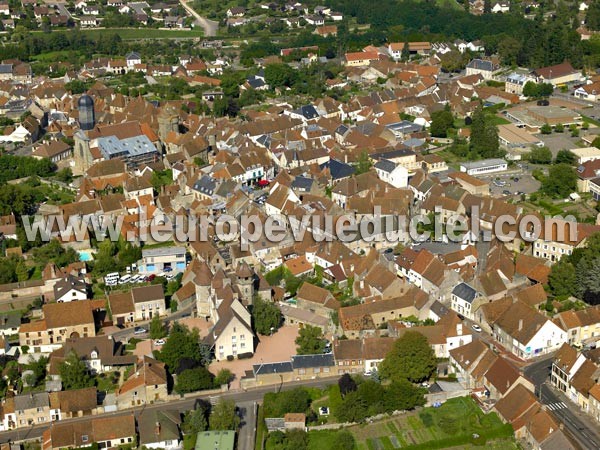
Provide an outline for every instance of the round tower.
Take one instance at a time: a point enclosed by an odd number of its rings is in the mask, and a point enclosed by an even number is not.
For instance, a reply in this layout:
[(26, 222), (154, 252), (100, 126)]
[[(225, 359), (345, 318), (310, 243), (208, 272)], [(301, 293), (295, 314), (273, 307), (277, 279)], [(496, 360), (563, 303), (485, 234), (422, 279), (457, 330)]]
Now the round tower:
[(93, 129), (95, 125), (94, 101), (90, 95), (84, 94), (79, 98), (78, 102), (79, 120), (80, 128), (85, 131)]

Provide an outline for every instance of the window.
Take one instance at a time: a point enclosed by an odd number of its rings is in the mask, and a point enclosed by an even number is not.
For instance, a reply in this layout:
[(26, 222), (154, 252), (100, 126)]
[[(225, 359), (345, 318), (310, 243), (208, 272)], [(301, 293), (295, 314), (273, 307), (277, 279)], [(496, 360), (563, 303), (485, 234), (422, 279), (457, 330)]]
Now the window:
[(82, 442), (88, 442), (88, 435), (82, 435), (81, 438)]

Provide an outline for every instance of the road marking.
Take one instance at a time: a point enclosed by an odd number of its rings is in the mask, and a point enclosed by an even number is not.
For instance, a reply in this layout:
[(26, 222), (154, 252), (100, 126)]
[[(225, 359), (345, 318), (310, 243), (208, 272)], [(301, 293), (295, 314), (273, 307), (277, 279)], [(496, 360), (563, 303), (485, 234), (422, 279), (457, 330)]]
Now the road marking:
[(555, 402), (557, 403), (552, 403), (547, 405), (549, 410), (553, 411), (561, 409), (566, 409), (567, 407), (567, 405), (563, 402)]

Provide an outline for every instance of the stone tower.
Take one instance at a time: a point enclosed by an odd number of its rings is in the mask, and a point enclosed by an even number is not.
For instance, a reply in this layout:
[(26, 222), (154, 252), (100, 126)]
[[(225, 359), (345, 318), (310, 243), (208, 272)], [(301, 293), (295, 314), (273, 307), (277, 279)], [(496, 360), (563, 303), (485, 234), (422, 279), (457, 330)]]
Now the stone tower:
[(254, 274), (246, 262), (239, 264), (235, 273), (237, 280), (237, 286), (239, 290), (241, 297), (242, 302), (247, 306), (251, 305), (253, 304), (254, 286)]
[(197, 317), (206, 317), (210, 316), (210, 295), (211, 281), (213, 277), (213, 274), (209, 266), (202, 260), (198, 269), (196, 272), (195, 282), (196, 290), (196, 301)]
[(95, 120), (94, 103), (93, 98), (86, 94), (84, 94), (78, 99), (79, 122), (81, 130), (87, 131), (93, 129), (95, 125)]
[(179, 131), (179, 116), (175, 108), (171, 107), (166, 107), (162, 109), (157, 118), (158, 124), (158, 131), (159, 137), (164, 144), (165, 139), (166, 140), (168, 133), (172, 131), (178, 133)]

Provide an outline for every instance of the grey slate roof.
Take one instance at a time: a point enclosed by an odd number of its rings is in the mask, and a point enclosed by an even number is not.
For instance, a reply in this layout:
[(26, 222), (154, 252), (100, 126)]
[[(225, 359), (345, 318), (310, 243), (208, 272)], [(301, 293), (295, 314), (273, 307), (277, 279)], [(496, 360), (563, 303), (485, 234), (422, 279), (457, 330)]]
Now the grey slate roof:
[(298, 355), (292, 356), (292, 367), (295, 369), (301, 368), (305, 368), (326, 367), (335, 365), (333, 352), (326, 354), (304, 355)]
[(291, 372), (293, 371), (292, 362), (286, 362), (258, 364), (253, 365), (253, 369), (254, 375), (271, 374)]
[(479, 70), (492, 71), (494, 70), (494, 66), (492, 62), (490, 61), (478, 59), (474, 59), (467, 64), (467, 68), (471, 68)]
[(391, 161), (384, 159), (383, 159), (379, 161), (373, 166), (377, 169), (390, 173), (396, 168), (396, 164)]
[(459, 284), (453, 289), (452, 294), (470, 303), (476, 298), (477, 294), (476, 290), (464, 282)]
[(345, 178), (350, 176), (354, 173), (355, 169), (350, 165), (339, 161), (335, 159), (329, 159), (331, 160), (320, 165), (320, 169), (328, 167), (333, 180)]

